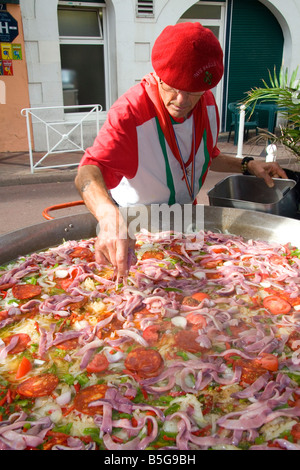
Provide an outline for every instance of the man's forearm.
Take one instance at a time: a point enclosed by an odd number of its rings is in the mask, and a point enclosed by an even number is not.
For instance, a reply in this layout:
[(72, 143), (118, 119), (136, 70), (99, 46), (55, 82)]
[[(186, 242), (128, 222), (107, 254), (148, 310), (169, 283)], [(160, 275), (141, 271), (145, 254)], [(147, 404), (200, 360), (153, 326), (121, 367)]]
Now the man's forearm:
[(87, 165), (79, 168), (78, 173), (75, 180), (75, 184), (89, 211), (95, 216), (97, 220), (104, 216), (104, 209), (107, 205), (110, 206), (115, 206), (109, 195), (101, 172), (98, 167), (91, 165)]
[(219, 154), (218, 157), (214, 158), (212, 161), (210, 169), (213, 171), (220, 172), (237, 173), (241, 173), (242, 169), (241, 164), (242, 159), (237, 157), (233, 157), (228, 155), (223, 154)]

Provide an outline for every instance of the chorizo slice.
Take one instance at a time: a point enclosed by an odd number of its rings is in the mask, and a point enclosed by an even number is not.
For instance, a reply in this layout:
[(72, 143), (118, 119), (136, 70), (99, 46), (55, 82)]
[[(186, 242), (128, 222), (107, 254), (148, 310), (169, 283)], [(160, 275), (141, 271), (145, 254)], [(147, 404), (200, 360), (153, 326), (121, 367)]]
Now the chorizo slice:
[(26, 350), (27, 346), (31, 339), (29, 335), (24, 333), (20, 333), (18, 334), (10, 335), (10, 336), (3, 338), (3, 343), (4, 342), (6, 346), (10, 343), (13, 338), (17, 338), (18, 340), (15, 346), (9, 352), (9, 354), (17, 354)]
[(27, 300), (38, 296), (41, 294), (42, 290), (41, 286), (37, 285), (29, 284), (21, 284), (17, 285), (12, 286), (12, 293), (14, 297), (15, 298), (19, 300)]
[(54, 391), (58, 384), (59, 380), (57, 376), (53, 374), (50, 373), (46, 374), (32, 377), (19, 384), (17, 388), (17, 393), (23, 396), (30, 398), (34, 398), (46, 396), (50, 395)]
[(158, 351), (151, 349), (140, 347), (129, 352), (125, 360), (125, 367), (131, 372), (135, 373), (142, 378), (148, 378), (156, 376), (160, 373), (163, 367), (164, 362), (162, 357)]
[(78, 338), (73, 338), (65, 341), (56, 345), (56, 348), (67, 351), (75, 349), (78, 347)]
[(198, 352), (203, 351), (203, 347), (201, 347), (199, 343), (195, 340), (199, 335), (198, 331), (194, 330), (181, 330), (176, 334), (175, 339), (176, 346), (180, 349), (183, 350), (193, 353), (197, 353)]
[(92, 402), (100, 399), (104, 398), (108, 387), (106, 384), (95, 384), (82, 389), (78, 392), (74, 398), (74, 408), (80, 412), (91, 416), (97, 414), (103, 414), (103, 405), (95, 406), (89, 406)]

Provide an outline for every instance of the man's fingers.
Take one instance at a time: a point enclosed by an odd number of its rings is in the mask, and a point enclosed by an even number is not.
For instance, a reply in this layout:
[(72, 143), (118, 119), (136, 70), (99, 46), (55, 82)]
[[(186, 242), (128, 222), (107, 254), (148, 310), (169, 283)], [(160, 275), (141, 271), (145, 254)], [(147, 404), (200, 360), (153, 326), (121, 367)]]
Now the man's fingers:
[(105, 245), (105, 240), (101, 239), (97, 239), (95, 246), (95, 258), (97, 263), (106, 265), (111, 264), (115, 269), (118, 277), (123, 277), (128, 275), (128, 271), (129, 267), (128, 265), (129, 259), (129, 246), (128, 239), (117, 240), (109, 240)]
[(265, 172), (263, 176), (264, 179), (266, 184), (267, 184), (267, 186), (271, 188), (274, 187), (274, 182), (271, 176), (266, 172)]
[(128, 264), (129, 248), (128, 241), (127, 239), (125, 244), (123, 239), (121, 243), (120, 241), (117, 246), (116, 259), (116, 265), (118, 276), (119, 277), (123, 277), (128, 275)]

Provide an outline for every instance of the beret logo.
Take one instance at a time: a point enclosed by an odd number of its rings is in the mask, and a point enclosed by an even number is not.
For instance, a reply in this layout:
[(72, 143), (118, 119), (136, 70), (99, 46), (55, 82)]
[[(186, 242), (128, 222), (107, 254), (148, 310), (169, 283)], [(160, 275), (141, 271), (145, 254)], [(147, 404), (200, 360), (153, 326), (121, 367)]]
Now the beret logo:
[(210, 85), (212, 84), (212, 81), (213, 75), (207, 71), (205, 73), (204, 79), (204, 83), (206, 83)]
[[(195, 72), (193, 76), (196, 78), (197, 76), (198, 78), (200, 74), (206, 71), (211, 68), (216, 67), (217, 65), (216, 61), (212, 61), (214, 62), (210, 62), (199, 69)], [(207, 71), (206, 73), (208, 73)]]

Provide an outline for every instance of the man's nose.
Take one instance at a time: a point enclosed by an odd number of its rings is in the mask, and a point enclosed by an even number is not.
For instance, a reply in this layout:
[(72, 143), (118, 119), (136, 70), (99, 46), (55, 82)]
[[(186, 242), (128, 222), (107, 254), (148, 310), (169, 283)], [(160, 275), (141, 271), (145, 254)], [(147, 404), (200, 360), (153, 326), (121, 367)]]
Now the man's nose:
[(177, 100), (179, 103), (183, 103), (187, 101), (189, 97), (188, 93), (184, 91), (178, 90), (177, 95)]

